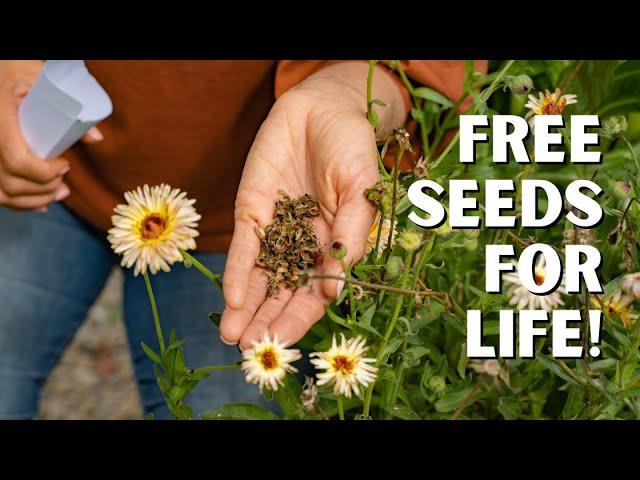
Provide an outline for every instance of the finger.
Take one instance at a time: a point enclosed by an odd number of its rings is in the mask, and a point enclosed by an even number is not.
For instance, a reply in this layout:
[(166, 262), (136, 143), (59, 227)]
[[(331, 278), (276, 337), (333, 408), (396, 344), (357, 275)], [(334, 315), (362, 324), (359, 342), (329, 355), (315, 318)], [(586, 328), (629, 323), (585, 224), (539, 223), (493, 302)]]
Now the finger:
[(0, 160), (5, 170), (11, 174), (39, 184), (49, 183), (57, 177), (66, 174), (69, 170), (69, 164), (64, 158), (56, 158), (44, 160), (31, 154), (20, 130), (17, 115), (17, 105), (6, 99), (0, 99), (0, 111), (4, 111), (0, 118)]
[(270, 326), (269, 330), (272, 338), (277, 334), (280, 341), (284, 342), (289, 345), (294, 343), (301, 339), (304, 335), (311, 327), (315, 323), (322, 317), (328, 304), (328, 300), (321, 292), (318, 282), (314, 282), (312, 287), (304, 287), (299, 289), (295, 292), (285, 308), (279, 316)]
[(20, 177), (17, 177), (6, 174), (2, 175), (2, 171), (0, 168), (0, 188), (7, 196), (12, 197), (30, 195), (48, 194), (57, 190), (61, 185), (63, 181), (63, 176), (58, 176), (51, 181), (45, 184), (40, 184), (28, 181)]
[[(351, 201), (339, 207), (335, 218), (331, 235), (331, 243), (329, 247), (338, 250), (345, 246), (346, 254), (342, 261), (348, 265), (352, 265), (358, 261), (364, 253), (366, 243), (375, 213), (375, 207), (362, 194), (353, 196)], [(344, 272), (341, 261), (336, 259), (327, 254), (324, 258), (322, 266), (322, 273), (331, 276), (343, 276)], [(333, 279), (324, 279), (322, 283), (322, 290), (327, 297), (334, 298), (338, 296), (345, 282)]]
[(281, 288), (275, 296), (266, 299), (260, 307), (244, 332), (240, 340), (240, 349), (250, 348), (253, 341), (258, 341), (262, 338), (265, 331), (268, 331), (269, 327), (282, 312), (293, 295), (292, 290)]
[[(49, 204), (53, 202), (61, 200), (65, 198), (69, 195), (69, 188), (63, 184), (56, 192), (47, 194), (12, 197), (8, 197), (2, 192), (0, 192), (0, 204), (7, 206), (9, 208), (17, 210), (41, 210)], [(60, 195), (62, 191), (65, 195)]]
[(236, 309), (240, 309), (243, 305), (246, 298), (250, 275), (254, 269), (256, 260), (260, 250), (260, 242), (255, 230), (258, 227), (257, 222), (243, 219), (236, 222), (232, 239), (228, 254), (223, 277), (223, 290), (226, 304), (231, 308)]
[(103, 141), (104, 137), (102, 133), (96, 126), (92, 127), (85, 133), (81, 139), (82, 142), (89, 144), (93, 144)]
[[(228, 306), (223, 313), (220, 326), (220, 335), (222, 340), (228, 344), (237, 344), (246, 328), (250, 323), (254, 315), (266, 297), (268, 279), (265, 271), (261, 268), (253, 267), (248, 284), (246, 299), (241, 307), (237, 309)], [(228, 272), (225, 271), (225, 277)]]

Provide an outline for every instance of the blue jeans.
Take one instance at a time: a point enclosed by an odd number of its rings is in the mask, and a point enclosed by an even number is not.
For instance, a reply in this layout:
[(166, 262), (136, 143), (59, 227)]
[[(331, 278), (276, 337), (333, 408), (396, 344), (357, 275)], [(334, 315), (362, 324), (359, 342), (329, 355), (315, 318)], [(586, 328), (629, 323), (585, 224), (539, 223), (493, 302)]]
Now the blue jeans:
[[(119, 262), (106, 241), (106, 234), (92, 228), (60, 204), (51, 204), (47, 213), (15, 212), (0, 208), (0, 419), (32, 418), (37, 412), (38, 394), (44, 382), (100, 292), (114, 266)], [(189, 337), (184, 349), (188, 367), (235, 363), (241, 358), (237, 348), (221, 343), (217, 330), (208, 319), (209, 311), (222, 312), (224, 302), (220, 292), (194, 268), (188, 270), (177, 264), (170, 273), (161, 272), (151, 278), (165, 336), (175, 327), (179, 338)], [(151, 361), (144, 355), (139, 343), (144, 342), (157, 350), (157, 342), (152, 315), (143, 279), (127, 271), (125, 275), (124, 296), (124, 318), (136, 376), (145, 413), (153, 413), (157, 419), (171, 418), (154, 378)], [(217, 373), (199, 383), (187, 399), (197, 414), (209, 408), (232, 402), (246, 402), (266, 405), (257, 387), (245, 383), (241, 372), (233, 370)], [(222, 272), (225, 258), (224, 254), (196, 254), (197, 259), (214, 272)]]

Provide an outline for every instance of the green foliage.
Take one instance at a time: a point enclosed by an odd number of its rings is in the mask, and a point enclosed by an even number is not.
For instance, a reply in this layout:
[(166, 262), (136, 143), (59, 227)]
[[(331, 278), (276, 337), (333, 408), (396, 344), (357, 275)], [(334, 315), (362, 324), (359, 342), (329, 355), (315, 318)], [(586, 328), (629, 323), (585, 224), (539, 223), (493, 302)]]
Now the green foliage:
[[(540, 339), (536, 345), (536, 359), (501, 359), (485, 362), (466, 358), (466, 309), (481, 309), (485, 315), (484, 333), (489, 344), (498, 344), (498, 310), (512, 308), (507, 294), (495, 295), (484, 292), (484, 247), (488, 244), (515, 244), (517, 253), (528, 243), (541, 242), (561, 248), (565, 235), (579, 235), (602, 252), (601, 280), (606, 287), (601, 299), (590, 295), (563, 296), (567, 308), (597, 308), (615, 300), (622, 275), (640, 270), (640, 205), (636, 198), (638, 190), (640, 141), (640, 62), (634, 61), (493, 61), (487, 74), (474, 72), (473, 62), (465, 62), (465, 95), (455, 103), (427, 87), (413, 85), (397, 61), (389, 62), (409, 91), (414, 103), (411, 115), (418, 123), (419, 140), (424, 158), (414, 171), (393, 175), (379, 166), (387, 182), (396, 177), (402, 189), (396, 205), (390, 205), (398, 232), (414, 226), (407, 218), (412, 210), (405, 189), (418, 178), (430, 178), (442, 184), (452, 178), (495, 179), (543, 178), (563, 187), (573, 180), (594, 178), (606, 193), (598, 199), (606, 215), (603, 224), (588, 233), (571, 231), (565, 221), (543, 230), (528, 229), (464, 231), (445, 227), (420, 232), (420, 247), (413, 252), (403, 250), (401, 241), (390, 247), (373, 251), (347, 272), (350, 281), (362, 289), (356, 298), (353, 288), (347, 288), (300, 342), (301, 348), (317, 351), (328, 350), (333, 335), (364, 336), (379, 369), (376, 383), (342, 404), (347, 419), (640, 419), (640, 324), (633, 304), (622, 310), (605, 307), (600, 357), (571, 360), (556, 359), (549, 355), (550, 339)], [(530, 77), (534, 86), (533, 94), (549, 89), (577, 95), (578, 103), (567, 108), (565, 114), (599, 113), (602, 121), (616, 114), (626, 118), (609, 123), (626, 126), (614, 135), (602, 135), (600, 148), (604, 155), (603, 165), (523, 165), (512, 162), (498, 166), (492, 164), (492, 144), (478, 145), (476, 164), (459, 164), (457, 137), (444, 148), (445, 133), (458, 124), (455, 112), (465, 98), (471, 98), (470, 113), (525, 115), (526, 95), (514, 95), (513, 78), (523, 75)], [(145, 352), (155, 363), (158, 383), (176, 418), (192, 418), (190, 408), (182, 401), (201, 376), (185, 367), (181, 343), (173, 334), (162, 357), (144, 345)], [(330, 386), (319, 386), (315, 392), (288, 373), (283, 386), (273, 395), (286, 419), (321, 419), (338, 417), (337, 401)], [(275, 415), (253, 405), (233, 404), (207, 411), (200, 416), (206, 419), (276, 419)], [(372, 106), (385, 107), (371, 96), (371, 74), (368, 79), (367, 116), (374, 129), (379, 123)], [(219, 316), (212, 315), (212, 322), (219, 323)]]

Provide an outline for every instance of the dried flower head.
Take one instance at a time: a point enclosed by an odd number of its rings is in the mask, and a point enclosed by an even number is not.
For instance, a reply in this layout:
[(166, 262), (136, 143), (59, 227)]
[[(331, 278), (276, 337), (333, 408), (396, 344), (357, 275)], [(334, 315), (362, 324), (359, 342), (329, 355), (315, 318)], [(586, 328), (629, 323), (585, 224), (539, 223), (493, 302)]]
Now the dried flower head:
[(182, 251), (196, 249), (195, 239), (199, 234), (196, 228), (201, 217), (192, 205), (196, 202), (186, 198), (187, 193), (163, 184), (158, 186), (151, 187), (145, 185), (123, 195), (128, 203), (119, 205), (114, 209), (115, 214), (112, 218), (113, 228), (108, 231), (108, 240), (116, 253), (122, 255), (121, 265), (126, 268), (134, 267), (134, 275), (144, 274), (148, 271), (154, 274), (161, 270), (169, 271), (172, 264), (182, 260)]
[(283, 192), (278, 192), (283, 196), (276, 203), (273, 223), (265, 228), (263, 232), (256, 232), (261, 241), (261, 249), (256, 264), (266, 269), (268, 276), (268, 286), (267, 295), (271, 297), (282, 283), (288, 288), (296, 289), (308, 271), (314, 268), (320, 252), (320, 246), (316, 237), (313, 217), (319, 216), (320, 212), (317, 200), (309, 195), (304, 195), (294, 200)]

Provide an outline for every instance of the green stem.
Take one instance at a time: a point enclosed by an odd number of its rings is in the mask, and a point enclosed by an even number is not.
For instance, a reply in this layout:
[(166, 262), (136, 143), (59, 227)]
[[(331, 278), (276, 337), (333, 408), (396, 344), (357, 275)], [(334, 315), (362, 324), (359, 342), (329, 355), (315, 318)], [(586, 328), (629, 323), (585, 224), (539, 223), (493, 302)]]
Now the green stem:
[(340, 420), (344, 421), (345, 419), (344, 411), (343, 400), (341, 396), (338, 396), (337, 399), (337, 403), (339, 419)]
[(222, 290), (222, 283), (219, 279), (220, 275), (215, 274), (213, 273), (193, 256), (183, 250), (180, 250), (184, 260), (189, 262), (199, 271), (206, 277), (215, 284)]
[(640, 173), (640, 164), (634, 150), (632, 145), (629, 141), (625, 136), (622, 136), (621, 138), (625, 144), (631, 154), (633, 160), (636, 167), (636, 175), (637, 177)]
[(153, 314), (155, 327), (157, 335), (159, 345), (161, 353), (164, 354), (165, 348), (165, 344), (158, 313), (156, 301), (151, 284), (148, 273), (144, 272), (144, 278), (148, 295), (150, 301)]
[(217, 371), (236, 370), (241, 368), (241, 365), (237, 364), (233, 364), (235, 365), (227, 365), (209, 366), (201, 367), (194, 369), (194, 372), (203, 373), (205, 373)]
[[(389, 340), (395, 328), (403, 304), (404, 296), (400, 295), (396, 301), (396, 304), (390, 321), (388, 325), (383, 339), (380, 344), (376, 358), (376, 365), (379, 369), (380, 367), (381, 360)], [(370, 385), (367, 390), (363, 408), (363, 415), (365, 418), (369, 416), (371, 401), (375, 384), (375, 379)], [(405, 258), (405, 267), (402, 278), (401, 284), (401, 288), (405, 289), (407, 285), (412, 257), (412, 252), (407, 252)]]
[(372, 98), (373, 78), (374, 74), (376, 65), (378, 61), (376, 60), (369, 60), (369, 67), (367, 79), (367, 118), (376, 131), (376, 127), (373, 115), (373, 96)]

